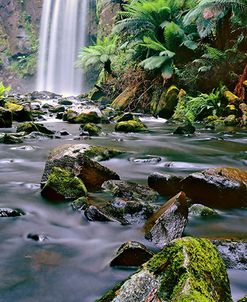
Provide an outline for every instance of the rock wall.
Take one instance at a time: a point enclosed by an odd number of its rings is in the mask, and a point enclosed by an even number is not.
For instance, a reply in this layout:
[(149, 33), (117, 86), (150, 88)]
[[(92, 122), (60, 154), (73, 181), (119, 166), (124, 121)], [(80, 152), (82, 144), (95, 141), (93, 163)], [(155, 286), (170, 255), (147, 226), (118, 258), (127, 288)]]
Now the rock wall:
[(0, 5), (0, 81), (3, 81), (6, 85), (11, 85), (14, 90), (19, 91), (24, 91), (33, 87), (34, 79), (36, 70), (36, 66), (38, 45), (38, 33), (43, 0), (1, 0)]

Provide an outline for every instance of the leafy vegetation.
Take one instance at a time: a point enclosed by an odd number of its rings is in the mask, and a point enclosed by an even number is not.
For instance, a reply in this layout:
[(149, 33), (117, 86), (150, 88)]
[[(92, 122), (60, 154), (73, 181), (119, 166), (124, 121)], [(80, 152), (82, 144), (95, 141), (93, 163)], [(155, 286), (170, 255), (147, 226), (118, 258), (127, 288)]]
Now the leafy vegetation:
[(1, 81), (0, 84), (0, 98), (4, 96), (6, 92), (10, 91), (11, 87), (9, 86), (6, 87)]

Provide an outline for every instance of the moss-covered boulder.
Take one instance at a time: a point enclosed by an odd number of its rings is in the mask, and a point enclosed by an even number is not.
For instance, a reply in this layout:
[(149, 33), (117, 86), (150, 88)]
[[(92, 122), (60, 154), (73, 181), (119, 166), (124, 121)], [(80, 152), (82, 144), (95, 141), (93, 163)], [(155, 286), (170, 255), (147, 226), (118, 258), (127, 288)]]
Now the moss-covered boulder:
[(19, 144), (24, 142), (22, 141), (24, 141), (22, 136), (25, 134), (23, 132), (21, 136), (17, 135), (19, 134), (11, 133), (0, 133), (0, 143), (7, 144)]
[(195, 216), (199, 216), (208, 217), (217, 216), (219, 215), (217, 211), (214, 209), (212, 209), (201, 204), (193, 204), (189, 209), (189, 214)]
[(30, 109), (30, 107), (26, 105), (26, 106), (12, 102), (9, 101), (5, 103), (5, 108), (11, 111), (12, 112), (13, 120), (18, 121), (16, 122), (32, 121), (32, 115)]
[(41, 192), (42, 196), (50, 200), (56, 201), (71, 200), (76, 199), (87, 194), (87, 190), (82, 180), (77, 177), (69, 171), (58, 167), (53, 167), (51, 172), (46, 183)]
[(174, 113), (176, 107), (179, 99), (178, 94), (179, 96), (179, 89), (174, 85), (172, 85), (172, 86), (162, 93), (156, 110), (157, 110), (158, 116), (166, 119), (171, 118)]
[(186, 196), (183, 192), (181, 192), (175, 196), (168, 201), (157, 211), (151, 216), (145, 224), (144, 228), (145, 232), (145, 237), (150, 240), (156, 245), (161, 248), (162, 248), (171, 241), (176, 238), (180, 238), (187, 224), (188, 216), (188, 206)]
[(80, 129), (85, 132), (86, 132), (91, 136), (98, 136), (100, 133), (102, 128), (98, 126), (93, 123), (88, 123), (86, 124), (81, 126)]
[(235, 104), (239, 102), (240, 101), (239, 97), (235, 95), (235, 94), (228, 90), (227, 89), (224, 93), (224, 97), (225, 97), (229, 104)]
[(242, 102), (239, 106), (239, 108), (241, 111), (242, 116), (241, 119), (241, 125), (243, 126), (247, 126), (247, 104), (243, 103)]
[(134, 119), (134, 120), (123, 121), (119, 122), (115, 125), (115, 131), (120, 132), (126, 132), (124, 133), (133, 132), (140, 132), (147, 131), (147, 126), (139, 120), (138, 119)]
[(186, 123), (182, 125), (177, 127), (174, 131), (173, 134), (185, 135), (190, 134), (194, 134), (194, 133), (196, 129), (190, 122), (186, 122)]
[(182, 189), (186, 194), (192, 201), (194, 203), (198, 203), (203, 204), (212, 208), (218, 208), (223, 209), (232, 208), (247, 207), (247, 171), (236, 168), (226, 167), (221, 168), (214, 168), (202, 171), (203, 172), (194, 173), (190, 175), (181, 181)]
[(225, 125), (228, 126), (235, 126), (239, 124), (239, 120), (237, 118), (234, 114), (230, 114), (232, 115), (228, 115), (224, 120)]
[(0, 128), (5, 128), (12, 127), (12, 114), (10, 110), (5, 109), (1, 107), (0, 108)]
[(25, 132), (26, 134), (30, 134), (32, 132), (38, 132), (49, 135), (53, 135), (54, 133), (54, 131), (50, 130), (43, 125), (38, 123), (30, 122), (26, 122), (17, 126), (17, 132)]
[(90, 145), (76, 145), (72, 146), (64, 145), (63, 146), (56, 148), (51, 153), (47, 162), (46, 163), (44, 172), (42, 177), (41, 184), (42, 186), (46, 183), (51, 172), (54, 167), (56, 167), (68, 170), (74, 173), (74, 175), (81, 179), (89, 191), (94, 191), (100, 189), (103, 182), (107, 180), (114, 179), (119, 179), (119, 177), (116, 173), (109, 169), (90, 159), (86, 154), (87, 151), (90, 152)]
[(228, 277), (225, 266), (217, 250), (209, 240), (189, 237), (175, 240), (170, 243), (160, 252), (154, 256), (146, 263), (142, 267), (138, 272), (134, 274), (122, 284), (117, 285), (114, 289), (105, 294), (102, 298), (98, 299), (97, 302), (115, 302), (119, 301), (124, 302), (138, 302), (155, 301), (178, 302), (232, 302), (231, 294)]
[[(246, 296), (236, 302), (247, 302), (247, 294)], [(246, 82), (247, 82), (247, 81), (246, 80)]]
[(67, 121), (70, 123), (77, 123), (81, 124), (94, 123), (96, 124), (101, 123), (101, 117), (98, 112), (94, 111), (84, 112), (78, 112), (71, 109), (70, 109), (68, 110), (67, 110), (63, 117), (63, 120)]

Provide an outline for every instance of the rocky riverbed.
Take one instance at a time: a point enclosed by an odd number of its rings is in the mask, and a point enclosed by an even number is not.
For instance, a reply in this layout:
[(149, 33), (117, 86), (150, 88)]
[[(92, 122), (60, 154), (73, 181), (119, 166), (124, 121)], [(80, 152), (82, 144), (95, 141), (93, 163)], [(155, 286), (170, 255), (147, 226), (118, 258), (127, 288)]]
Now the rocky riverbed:
[[(245, 281), (247, 265), (246, 224), (247, 220), (246, 179), (247, 151), (245, 130), (232, 127), (210, 130), (202, 124), (196, 124), (192, 134), (176, 134), (177, 125), (163, 120), (136, 114), (117, 113), (107, 106), (96, 106), (82, 96), (77, 98), (65, 98), (51, 93), (32, 93), (27, 95), (9, 96), (1, 100), (0, 114), (1, 194), (0, 211), (1, 273), (3, 282), (0, 287), (0, 301), (41, 301), (51, 301), (55, 294), (60, 301), (94, 301), (99, 298), (118, 281), (122, 281), (134, 274), (126, 283), (117, 287), (105, 301), (158, 301), (163, 298), (171, 301), (180, 295), (177, 286), (181, 278), (190, 283), (197, 273), (202, 277), (203, 287), (196, 286), (198, 293), (207, 301), (211, 301), (207, 292), (214, 286), (214, 301), (232, 301), (226, 275), (216, 278), (218, 273), (210, 269), (213, 260), (221, 273), (227, 268), (234, 302), (247, 293)], [(181, 260), (180, 249), (183, 245), (191, 256), (191, 246), (200, 254), (201, 248), (214, 251), (213, 258), (205, 258), (208, 272), (212, 277), (210, 283), (203, 275), (201, 266), (195, 267), (195, 260), (184, 254), (187, 272), (182, 272), (178, 280), (164, 277), (168, 271), (170, 275), (182, 270), (168, 265), (167, 272), (162, 265), (168, 260), (159, 251), (164, 248), (169, 257)], [(143, 284), (138, 287), (139, 274), (144, 274), (150, 288)], [(116, 252), (121, 245), (128, 241), (133, 241), (121, 248), (116, 257)], [(176, 290), (166, 287), (170, 281)], [(155, 277), (151, 277), (155, 263)], [(194, 239), (190, 237), (205, 238), (209, 240)], [(126, 298), (126, 291), (132, 291)], [(131, 280), (136, 284), (132, 289)], [(134, 292), (139, 294), (131, 298)], [(142, 263), (137, 273), (133, 274)], [(140, 290), (146, 288), (145, 293)]]

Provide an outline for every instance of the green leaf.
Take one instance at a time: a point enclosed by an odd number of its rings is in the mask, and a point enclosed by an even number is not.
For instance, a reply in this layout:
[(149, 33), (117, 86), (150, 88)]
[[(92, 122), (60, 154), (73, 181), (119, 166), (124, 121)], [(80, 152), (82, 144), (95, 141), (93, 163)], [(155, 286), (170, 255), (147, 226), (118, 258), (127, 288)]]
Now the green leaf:
[(189, 49), (192, 50), (196, 50), (198, 48), (198, 44), (195, 42), (191, 40), (186, 40), (181, 44), (183, 45)]
[(153, 56), (149, 58), (142, 61), (140, 65), (145, 69), (148, 70), (152, 70), (156, 69), (161, 68), (161, 67), (168, 59), (168, 57), (158, 56)]
[(145, 42), (140, 45), (148, 48), (151, 49), (158, 51), (163, 51), (167, 49), (160, 43), (161, 42), (156, 41), (149, 37), (144, 37), (143, 40)]
[(164, 66), (162, 66), (161, 70), (163, 79), (166, 80), (170, 79), (171, 78), (173, 74), (173, 70), (172, 63), (171, 61), (168, 61), (166, 65), (165, 63)]
[(100, 57), (100, 61), (103, 63), (107, 62), (109, 60), (109, 56), (106, 54), (102, 54)]

